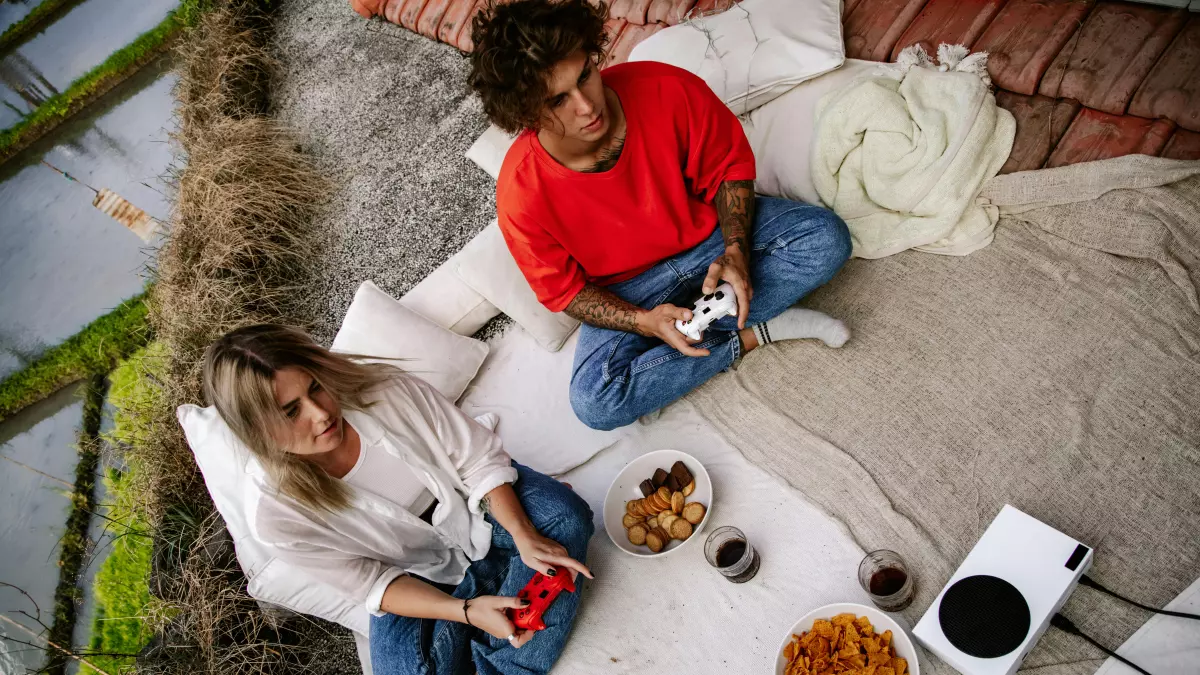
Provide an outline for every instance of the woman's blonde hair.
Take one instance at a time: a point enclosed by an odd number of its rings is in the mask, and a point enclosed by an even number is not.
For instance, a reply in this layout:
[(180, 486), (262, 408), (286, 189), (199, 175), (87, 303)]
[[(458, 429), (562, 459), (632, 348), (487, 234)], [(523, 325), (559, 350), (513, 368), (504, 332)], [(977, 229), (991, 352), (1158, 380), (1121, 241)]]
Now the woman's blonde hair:
[(349, 491), (346, 485), (303, 457), (290, 452), (275, 440), (291, 423), (275, 399), (274, 376), (281, 368), (296, 367), (304, 370), (345, 409), (364, 409), (370, 405), (367, 393), (400, 372), (391, 366), (360, 364), (345, 356), (333, 353), (317, 344), (304, 331), (280, 325), (262, 324), (237, 329), (218, 339), (207, 349), (203, 369), (203, 383), (205, 395), (234, 433), (258, 459), (282, 493), (312, 508), (329, 511), (344, 510), (349, 504)]

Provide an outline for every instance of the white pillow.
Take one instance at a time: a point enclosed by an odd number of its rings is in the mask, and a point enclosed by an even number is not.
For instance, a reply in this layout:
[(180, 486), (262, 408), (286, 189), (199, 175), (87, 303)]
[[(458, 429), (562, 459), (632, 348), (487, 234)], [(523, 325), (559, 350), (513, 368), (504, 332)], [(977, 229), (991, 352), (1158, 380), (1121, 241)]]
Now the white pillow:
[(399, 299), (399, 303), (441, 327), (460, 335), (469, 336), (474, 335), (489, 321), (500, 313), (496, 307), (462, 281), (453, 271), (453, 264), (448, 260)]
[(542, 347), (551, 351), (558, 351), (580, 323), (566, 314), (549, 312), (539, 301), (512, 256), (495, 220), (453, 257), (456, 273), (468, 285), (479, 293), (531, 334)]
[(488, 129), (480, 136), (466, 152), (465, 156), (476, 164), (493, 178), (497, 179), (505, 157), (509, 149), (517, 136), (508, 134), (494, 125), (489, 125)]
[(426, 381), (451, 401), (456, 401), (479, 370), (488, 352), (486, 343), (450, 332), (403, 305), (368, 280), (360, 285), (331, 347), (332, 351), (379, 358), (367, 360), (393, 364)]
[(822, 204), (811, 176), (811, 160), (813, 140), (815, 136), (817, 103), (826, 94), (844, 87), (858, 77), (872, 72), (881, 65), (877, 62), (847, 59), (842, 67), (800, 84), (778, 98), (756, 109), (743, 119), (743, 127), (755, 155), (756, 171), (755, 190), (760, 194), (802, 201), (812, 204)]
[(215, 506), (221, 515), (234, 542), (236, 555), (248, 581), (248, 591), (251, 596), (302, 613), (335, 622), (355, 632), (367, 634), (369, 618), (365, 607), (352, 604), (333, 588), (285, 562), (272, 556), (268, 549), (251, 536), (246, 517), (245, 501), (250, 480), (246, 472), (246, 466), (250, 458), (249, 451), (234, 435), (214, 407), (204, 408), (191, 404), (179, 406), (177, 416)]
[(511, 330), (490, 343), (491, 349), (488, 358), (462, 399), (461, 408), (473, 417), (490, 412), (499, 414), (500, 423), (496, 429), (508, 454), (522, 464), (549, 475), (560, 475), (588, 461), (593, 455), (624, 437), (628, 427), (613, 431), (596, 431), (580, 422), (573, 411), (568, 396), (578, 332), (569, 339), (562, 350), (553, 352), (544, 351), (527, 331)]
[(630, 54), (629, 61), (659, 61), (678, 66), (701, 77), (718, 96), (737, 114), (744, 114), (783, 94), (794, 85), (839, 67), (845, 59), (842, 35), (841, 0), (746, 0), (719, 14), (691, 20), (662, 30), (636, 45)]

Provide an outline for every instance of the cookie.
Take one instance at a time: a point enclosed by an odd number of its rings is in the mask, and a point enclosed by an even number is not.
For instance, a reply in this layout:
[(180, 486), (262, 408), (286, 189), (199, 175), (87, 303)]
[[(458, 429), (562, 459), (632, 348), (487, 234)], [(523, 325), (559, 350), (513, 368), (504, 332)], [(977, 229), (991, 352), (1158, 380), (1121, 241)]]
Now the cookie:
[(630, 543), (636, 546), (646, 545), (647, 541), (648, 529), (644, 524), (637, 524), (627, 530), (627, 536)]
[(686, 504), (683, 508), (681, 514), (684, 519), (693, 525), (697, 525), (704, 519), (706, 512), (704, 505), (697, 502), (692, 502)]
[(671, 508), (673, 512), (677, 514), (681, 512), (685, 503), (685, 499), (682, 492), (674, 492), (671, 498)]
[(681, 490), (685, 498), (690, 497), (696, 488), (695, 480), (694, 479)]
[(685, 540), (691, 536), (693, 532), (693, 527), (690, 522), (682, 518), (676, 518), (672, 523), (669, 532), (672, 537), (676, 539)]
[(643, 519), (635, 515), (631, 514), (625, 514), (622, 519), (623, 527), (628, 528), (634, 527), (633, 526), (643, 522)]
[(657, 517), (650, 517), (644, 522), (648, 527), (652, 529), (658, 526), (658, 521)]
[(658, 527), (669, 534), (672, 532), (673, 523), (680, 519), (677, 515), (672, 514), (658, 520)]
[(652, 552), (657, 553), (662, 551), (670, 539), (660, 528), (655, 528), (647, 533), (644, 538), (645, 545), (649, 547)]
[(670, 508), (670, 498), (668, 494), (665, 498), (661, 493), (656, 493), (647, 498), (650, 504), (655, 511), (665, 510)]

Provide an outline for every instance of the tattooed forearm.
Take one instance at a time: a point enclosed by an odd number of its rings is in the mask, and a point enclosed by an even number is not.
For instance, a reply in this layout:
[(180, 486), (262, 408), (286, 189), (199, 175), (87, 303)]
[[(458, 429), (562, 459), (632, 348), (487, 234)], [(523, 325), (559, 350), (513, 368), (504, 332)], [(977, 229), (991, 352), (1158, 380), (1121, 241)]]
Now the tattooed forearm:
[(727, 248), (737, 246), (747, 258), (750, 252), (750, 244), (755, 205), (754, 183), (751, 179), (750, 180), (726, 181), (720, 185), (715, 200), (719, 222)]
[(637, 333), (637, 317), (641, 310), (636, 306), (623, 300), (608, 290), (589, 283), (574, 299), (564, 311), (568, 315), (582, 322), (596, 327)]

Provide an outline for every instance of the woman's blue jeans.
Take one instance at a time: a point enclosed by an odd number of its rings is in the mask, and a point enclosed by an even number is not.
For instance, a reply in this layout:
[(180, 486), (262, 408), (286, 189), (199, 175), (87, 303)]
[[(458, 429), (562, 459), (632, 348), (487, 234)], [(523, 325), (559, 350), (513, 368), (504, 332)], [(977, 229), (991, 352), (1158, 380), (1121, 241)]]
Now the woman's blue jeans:
[[(532, 675), (548, 673), (566, 645), (586, 579), (580, 575), (576, 581), (576, 592), (562, 592), (543, 616), (546, 627), (519, 649), (463, 623), (404, 617), (389, 614), (371, 619), (369, 636), (372, 665), (375, 675), (468, 675), (477, 671), (481, 675)], [(572, 558), (585, 563), (588, 542), (594, 531), (593, 514), (585, 501), (561, 482), (514, 462), (519, 478), (512, 486), (536, 530), (542, 535), (563, 545)], [(515, 596), (530, 580), (535, 573), (522, 562), (511, 535), (488, 516), (493, 526), (492, 546), (486, 557), (471, 564), (462, 582), (455, 588), (443, 588), (456, 598), (465, 599), (484, 595)]]
[[(709, 357), (687, 357), (657, 338), (585, 325), (581, 327), (570, 388), (570, 401), (579, 419), (589, 427), (606, 430), (624, 426), (675, 401), (716, 374), (730, 367), (742, 353), (736, 317), (725, 317), (711, 324), (698, 346), (710, 350)], [(772, 319), (833, 277), (851, 254), (851, 239), (843, 219), (825, 208), (788, 200), (758, 196), (757, 200), (750, 267), (753, 295), (747, 326)], [(718, 227), (708, 239), (695, 247), (663, 261), (632, 279), (608, 287), (614, 294), (646, 310), (667, 302), (690, 310), (701, 294), (701, 287), (711, 263), (724, 253), (725, 243)]]

